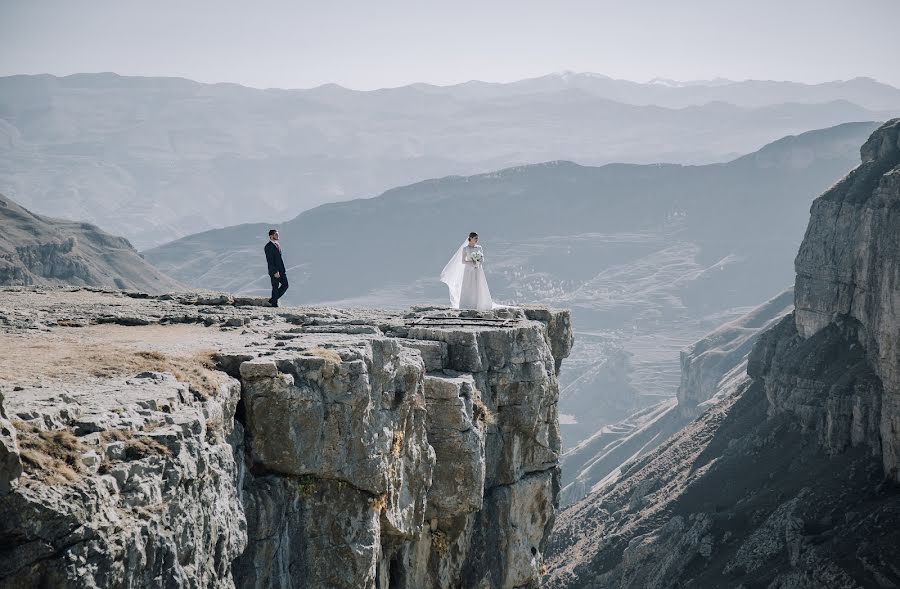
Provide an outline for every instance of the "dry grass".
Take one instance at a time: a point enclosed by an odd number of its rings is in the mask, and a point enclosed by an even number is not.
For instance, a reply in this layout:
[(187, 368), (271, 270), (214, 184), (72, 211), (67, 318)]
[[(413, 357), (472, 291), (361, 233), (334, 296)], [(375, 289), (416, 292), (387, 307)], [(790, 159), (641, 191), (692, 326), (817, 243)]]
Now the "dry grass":
[(127, 460), (136, 460), (153, 455), (171, 456), (171, 451), (168, 447), (151, 437), (143, 436), (136, 436), (133, 430), (114, 429), (105, 431), (100, 433), (100, 439), (107, 443), (115, 441), (120, 441), (124, 442), (124, 458)]
[(77, 480), (82, 470), (81, 457), (86, 448), (75, 435), (66, 430), (41, 431), (21, 421), (14, 422), (17, 431), (17, 439), (25, 471), (40, 480), (49, 484), (66, 484)]
[(78, 329), (62, 328), (46, 332), (19, 334), (0, 333), (0, 349), (5, 350), (0, 356), (0, 380), (13, 385), (32, 386), (52, 382), (81, 383), (92, 377), (131, 376), (145, 370), (168, 372), (195, 388), (200, 394), (214, 390), (225, 376), (217, 373), (210, 350), (219, 350), (228, 339), (227, 334), (198, 325), (156, 325), (133, 327), (106, 324), (86, 326)]
[(340, 365), (343, 361), (340, 355), (335, 351), (323, 348), (314, 348), (308, 351), (312, 354), (319, 357), (324, 359), (328, 362), (335, 364)]
[(171, 456), (171, 450), (157, 440), (149, 437), (140, 437), (127, 440), (124, 447), (124, 456), (126, 460), (138, 460), (150, 456), (158, 455), (165, 456)]
[(477, 421), (481, 421), (488, 425), (494, 425), (496, 422), (496, 416), (484, 402), (480, 398), (476, 398), (473, 402), (474, 416)]
[(370, 505), (373, 510), (379, 513), (381, 513), (386, 509), (387, 505), (387, 494), (382, 494), (375, 497), (370, 500)]
[(120, 441), (125, 441), (131, 439), (133, 436), (132, 432), (128, 430), (113, 429), (104, 431), (99, 434), (100, 439), (105, 442)]
[(153, 351), (122, 350), (99, 345), (91, 345), (79, 350), (77, 355), (64, 357), (64, 361), (73, 363), (78, 362), (86, 372), (95, 377), (104, 378), (119, 376), (131, 376), (140, 372), (149, 371), (171, 374), (179, 381), (189, 385), (195, 392), (205, 397), (216, 390), (218, 386), (224, 382), (224, 374), (217, 371), (213, 357), (215, 352), (211, 350), (200, 351), (186, 356), (175, 356)]

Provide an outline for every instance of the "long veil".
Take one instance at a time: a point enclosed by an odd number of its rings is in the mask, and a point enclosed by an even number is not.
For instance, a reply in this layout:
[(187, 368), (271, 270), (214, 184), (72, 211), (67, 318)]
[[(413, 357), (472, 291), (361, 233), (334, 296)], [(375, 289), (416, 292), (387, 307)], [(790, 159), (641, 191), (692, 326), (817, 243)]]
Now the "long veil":
[(452, 309), (453, 308), (458, 310), (465, 268), (462, 258), (463, 249), (467, 244), (469, 240), (465, 240), (447, 263), (441, 273), (440, 281), (448, 285)]

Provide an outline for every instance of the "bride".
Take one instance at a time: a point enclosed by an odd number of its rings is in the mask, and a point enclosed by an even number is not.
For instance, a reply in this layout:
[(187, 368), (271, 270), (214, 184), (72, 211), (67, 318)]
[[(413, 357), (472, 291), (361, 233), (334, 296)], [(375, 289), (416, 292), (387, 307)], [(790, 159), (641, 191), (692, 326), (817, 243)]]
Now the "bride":
[(482, 248), (478, 243), (479, 238), (477, 233), (472, 232), (467, 239), (445, 266), (441, 274), (441, 281), (448, 285), (452, 308), (463, 309), (491, 310), (494, 306), (483, 270), (483, 263), (484, 257)]

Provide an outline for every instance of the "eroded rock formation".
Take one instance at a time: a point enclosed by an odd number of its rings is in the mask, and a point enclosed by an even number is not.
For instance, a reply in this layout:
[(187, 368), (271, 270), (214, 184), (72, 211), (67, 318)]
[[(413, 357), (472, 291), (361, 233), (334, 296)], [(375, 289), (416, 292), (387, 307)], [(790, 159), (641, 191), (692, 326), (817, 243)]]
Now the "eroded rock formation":
[(49, 375), (17, 375), (10, 362), (0, 365), (5, 399), (2, 443), (0, 587), (48, 583), (55, 586), (278, 587), (537, 587), (540, 579), (546, 542), (554, 521), (560, 486), (557, 370), (573, 344), (568, 313), (532, 308), (477, 313), (425, 307), (404, 313), (254, 307), (256, 301), (215, 294), (151, 296), (113, 292), (10, 289), (0, 292), (0, 321), (9, 344), (44, 346)]
[(176, 587), (231, 586), (231, 563), (247, 545), (244, 512), (234, 483), (236, 471), (230, 445), (224, 441), (234, 422), (222, 417), (232, 415), (240, 395), (240, 385), (229, 378), (205, 399), (199, 397), (169, 375), (147, 372), (130, 379), (111, 379), (103, 385), (29, 388), (11, 393), (3, 402), (18, 436), (18, 450), (26, 472), (11, 478), (4, 467), (4, 478), (16, 479), (14, 488), (0, 499), (0, 534), (3, 548), (0, 557), (0, 587)]
[(745, 378), (748, 357), (759, 335), (772, 327), (793, 308), (794, 289), (788, 289), (737, 320), (724, 325), (681, 352), (681, 381), (676, 395), (681, 413), (688, 417), (695, 417), (709, 406), (709, 402), (733, 391), (741, 379)]
[(842, 330), (852, 342), (856, 339), (865, 351), (866, 362), (877, 375), (883, 385), (884, 395), (880, 401), (870, 400), (871, 410), (881, 415), (879, 427), (867, 436), (869, 443), (880, 444), (885, 469), (895, 481), (900, 482), (900, 119), (894, 119), (877, 130), (861, 149), (862, 164), (813, 203), (809, 228), (796, 260), (796, 331), (802, 338), (807, 339), (829, 328)]

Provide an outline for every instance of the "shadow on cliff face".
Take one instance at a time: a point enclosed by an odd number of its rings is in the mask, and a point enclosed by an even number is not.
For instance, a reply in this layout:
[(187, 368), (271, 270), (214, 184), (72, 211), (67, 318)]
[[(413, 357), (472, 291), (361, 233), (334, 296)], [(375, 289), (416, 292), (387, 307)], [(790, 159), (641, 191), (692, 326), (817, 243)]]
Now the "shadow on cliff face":
[(561, 558), (580, 558), (582, 563), (551, 575), (549, 587), (670, 587), (781, 586), (794, 578), (799, 586), (872, 586), (876, 583), (900, 583), (900, 573), (884, 557), (900, 550), (900, 487), (885, 481), (879, 456), (865, 436), (866, 424), (878, 423), (870, 408), (880, 397), (880, 384), (854, 335), (857, 325), (849, 319), (843, 327), (833, 326), (805, 340), (797, 336), (792, 314), (760, 340), (751, 358), (750, 373), (756, 378), (720, 407), (712, 409), (658, 451), (628, 467), (619, 484), (563, 513), (549, 550), (551, 566), (561, 568)]
[[(882, 387), (855, 335), (860, 325), (850, 318), (805, 340), (799, 337), (791, 314), (761, 338), (751, 357), (749, 372), (754, 378), (742, 391), (707, 413), (653, 454), (627, 467), (619, 484), (563, 513), (550, 547), (552, 567), (575, 552), (583, 563), (551, 578), (550, 586), (580, 587), (600, 579), (600, 587), (673, 587), (684, 581), (693, 586), (768, 586), (796, 576), (821, 583), (846, 582), (867, 586), (877, 579), (900, 581), (899, 573), (883, 563), (883, 555), (900, 548), (900, 533), (892, 523), (900, 513), (900, 489), (884, 481), (877, 449), (870, 443)], [(603, 540), (587, 540), (588, 534)]]
[(837, 581), (870, 587), (876, 579), (900, 582), (900, 576), (884, 558), (900, 549), (900, 533), (894, 524), (900, 516), (900, 489), (883, 481), (880, 462), (866, 446), (858, 446), (830, 457), (790, 414), (779, 414), (767, 420), (768, 404), (763, 383), (755, 382), (730, 401), (725, 412), (711, 411), (654, 455), (634, 465), (621, 483), (602, 496), (593, 498), (592, 506), (577, 505), (562, 514), (549, 548), (551, 568), (560, 568), (562, 558), (584, 559), (564, 575), (554, 574), (548, 581), (549, 587), (735, 587), (767, 587), (795, 577), (809, 583), (794, 586), (834, 586)]

